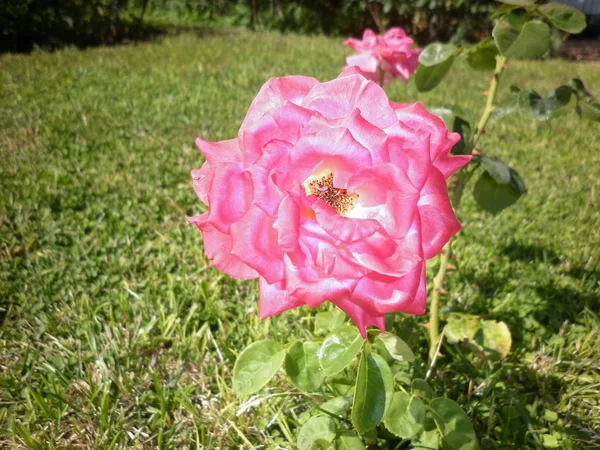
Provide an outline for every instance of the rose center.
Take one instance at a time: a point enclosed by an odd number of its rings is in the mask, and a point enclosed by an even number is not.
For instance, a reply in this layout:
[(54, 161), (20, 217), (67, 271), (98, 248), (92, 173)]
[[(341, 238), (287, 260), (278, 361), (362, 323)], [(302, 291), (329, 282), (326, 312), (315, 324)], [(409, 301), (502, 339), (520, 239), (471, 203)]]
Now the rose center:
[(318, 198), (326, 203), (330, 206), (340, 215), (344, 215), (351, 210), (359, 196), (357, 193), (348, 193), (347, 189), (336, 188), (333, 184), (333, 173), (329, 173), (321, 177), (308, 180), (305, 184), (305, 187), (307, 195), (314, 195)]

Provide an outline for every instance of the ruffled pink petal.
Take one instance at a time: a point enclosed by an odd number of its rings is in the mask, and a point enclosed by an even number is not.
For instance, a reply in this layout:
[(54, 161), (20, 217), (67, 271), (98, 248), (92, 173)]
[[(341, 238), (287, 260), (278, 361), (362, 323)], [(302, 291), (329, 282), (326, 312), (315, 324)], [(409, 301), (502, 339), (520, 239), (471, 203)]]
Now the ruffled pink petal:
[[(298, 141), (290, 155), (290, 172), (294, 174), (295, 178), (301, 182), (305, 180), (311, 175), (327, 170), (334, 173), (338, 170), (352, 172), (372, 164), (371, 153), (354, 139), (348, 130), (344, 128), (331, 128), (304, 137)], [(335, 186), (342, 188), (344, 186)]]
[(370, 53), (359, 53), (357, 54), (349, 55), (346, 59), (346, 64), (351, 67), (354, 66), (358, 67), (363, 75), (374, 81), (378, 81), (376, 76), (379, 63), (379, 59), (374, 55)]
[(409, 178), (401, 169), (389, 162), (378, 166), (366, 167), (356, 173), (349, 181), (346, 187), (351, 192), (359, 194), (354, 208), (347, 214), (348, 217), (364, 219), (373, 219), (380, 223), (391, 237), (400, 237), (405, 235), (411, 227), (419, 198), (419, 191), (414, 187)]
[(425, 266), (423, 262), (414, 267), (414, 269), (403, 277), (397, 278), (374, 274), (370, 276), (362, 278), (356, 287), (353, 293), (353, 297), (362, 300), (370, 299), (373, 303), (375, 310), (381, 314), (399, 311), (410, 314), (422, 314), (425, 310), (426, 299), (425, 290), (420, 287), (425, 285)]
[(376, 231), (380, 230), (382, 226), (377, 220), (371, 219), (354, 219), (338, 215), (337, 212), (324, 202), (314, 197), (308, 199), (310, 200), (310, 207), (314, 210), (317, 222), (322, 228), (326, 232), (335, 239), (343, 243), (348, 244), (365, 239), (373, 235)]
[(283, 264), (282, 259), (283, 253), (278, 245), (277, 231), (274, 227), (275, 220), (258, 207), (252, 206), (243, 218), (231, 226), (231, 233), (233, 240), (232, 252), (242, 261), (252, 268), (271, 285), (283, 279)]
[(288, 101), (284, 101), (278, 108), (268, 111), (259, 119), (245, 129), (241, 135), (241, 141), (246, 155), (245, 160), (246, 164), (251, 164), (259, 158), (264, 151), (264, 146), (274, 140), (280, 140), (291, 144), (295, 144), (301, 136), (303, 129), (309, 121), (316, 113), (296, 105)]
[(407, 174), (414, 187), (418, 190), (422, 188), (429, 175), (432, 165), (430, 155), (430, 145), (429, 134), (425, 133), (418, 135), (407, 129), (401, 124), (397, 124), (384, 130), (388, 133), (388, 153), (390, 162), (399, 167)]
[(262, 209), (268, 215), (275, 216), (282, 198), (299, 183), (290, 176), (288, 169), (290, 154), (293, 148), (292, 144), (282, 141), (274, 140), (267, 145), (259, 160), (254, 163), (248, 170), (251, 175), (252, 183), (254, 190), (253, 197), (255, 205)]
[(430, 175), (422, 191), (418, 206), (419, 211), (422, 224), (423, 244), (423, 250), (425, 259), (429, 259), (438, 254), (451, 237), (461, 229), (461, 225), (457, 220), (450, 202), (446, 190), (446, 182), (444, 177), (437, 169), (430, 171)]
[(375, 234), (363, 240), (349, 245), (349, 248), (356, 260), (363, 266), (372, 272), (393, 277), (398, 277), (403, 276), (423, 261), (421, 234), (421, 223), (417, 215), (408, 233), (400, 239), (391, 240), (389, 236), (381, 232)]
[(447, 179), (453, 174), (461, 168), (468, 164), (472, 159), (472, 155), (452, 155), (448, 153), (442, 153), (437, 158), (434, 163), (435, 167), (444, 175), (445, 179)]
[[(430, 113), (419, 103), (408, 105), (395, 104), (391, 103), (401, 124), (407, 128), (414, 130), (414, 134), (429, 133), (430, 139), (430, 156), (433, 163), (444, 175), (447, 179), (456, 169), (456, 166), (461, 167), (468, 162), (468, 157), (460, 157), (455, 162), (450, 160), (456, 157), (447, 157), (453, 146), (461, 139), (459, 133), (449, 133), (443, 121), (438, 117)], [(438, 161), (439, 156), (443, 158)]]
[(345, 297), (337, 299), (331, 301), (348, 315), (355, 324), (364, 339), (367, 337), (367, 327), (374, 326), (378, 328), (383, 332), (385, 331), (385, 317), (369, 306), (369, 303), (361, 304), (356, 303), (351, 299)]
[(233, 139), (216, 142), (212, 142), (206, 141), (198, 137), (195, 142), (196, 146), (203, 154), (207, 162), (211, 164), (230, 162), (243, 162), (243, 156), (237, 139)]
[(249, 279), (253, 279), (258, 277), (258, 273), (253, 269), (241, 261), (231, 252), (232, 246), (232, 239), (230, 235), (222, 233), (206, 221), (207, 214), (188, 218), (189, 222), (196, 225), (198, 229), (202, 231), (205, 254), (220, 271), (236, 278)]
[(239, 220), (247, 211), (253, 198), (252, 193), (252, 184), (250, 175), (240, 164), (218, 164), (215, 168), (214, 175), (208, 195), (208, 202), (209, 206), (208, 219), (220, 232), (227, 233), (231, 224)]
[(393, 109), (387, 105), (389, 101), (383, 89), (373, 82), (360, 75), (348, 75), (316, 86), (310, 91), (302, 102), (302, 106), (317, 111), (329, 119), (338, 119), (348, 116), (354, 109), (358, 108), (365, 119), (374, 125), (384, 129), (397, 121)]
[(284, 283), (280, 282), (271, 284), (267, 283), (262, 277), (259, 280), (260, 291), (259, 304), (259, 315), (260, 319), (265, 319), (291, 309), (295, 308), (304, 304), (303, 302), (295, 298), (291, 298), (289, 291), (285, 287)]
[(314, 86), (320, 84), (315, 78), (302, 76), (288, 76), (279, 78), (271, 78), (264, 84), (250, 106), (240, 129), (241, 132), (261, 118), (266, 112), (274, 109), (280, 106), (287, 101), (296, 104), (300, 104), (305, 96)]

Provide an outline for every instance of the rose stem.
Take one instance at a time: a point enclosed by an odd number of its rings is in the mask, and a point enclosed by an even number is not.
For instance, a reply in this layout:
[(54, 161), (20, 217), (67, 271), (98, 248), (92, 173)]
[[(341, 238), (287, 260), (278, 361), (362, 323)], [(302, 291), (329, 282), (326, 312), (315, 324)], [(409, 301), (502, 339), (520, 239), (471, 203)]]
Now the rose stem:
[(383, 88), (384, 86), (384, 80), (385, 74), (384, 70), (380, 67), (378, 67), (377, 72), (378, 81), (378, 85)]
[[(431, 300), (429, 327), (430, 346), (429, 355), (430, 362), (433, 362), (437, 351), (439, 336), (439, 316), (440, 298), (448, 265), (452, 252), (450, 240), (443, 248), (439, 258), (440, 264), (436, 275), (433, 281), (433, 289)], [(473, 148), (481, 135), (483, 134), (488, 121), (495, 108), (495, 100), (500, 79), (500, 77), (506, 66), (507, 57), (498, 55), (496, 58), (496, 66), (490, 84), (485, 107), (477, 126), (475, 134), (472, 141)], [(451, 195), (451, 201), (455, 210), (458, 210), (464, 189), (474, 170), (467, 171), (467, 167), (459, 171), (458, 178), (449, 188)]]

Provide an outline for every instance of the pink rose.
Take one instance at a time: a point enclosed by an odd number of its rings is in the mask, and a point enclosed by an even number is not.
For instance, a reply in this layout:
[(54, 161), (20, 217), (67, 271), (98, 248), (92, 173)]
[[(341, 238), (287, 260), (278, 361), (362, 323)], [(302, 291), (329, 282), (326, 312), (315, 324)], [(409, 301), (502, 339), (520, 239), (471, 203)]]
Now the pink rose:
[(397, 78), (405, 82), (409, 79), (410, 74), (415, 72), (419, 64), (418, 59), (421, 49), (413, 47), (414, 41), (408, 36), (401, 27), (390, 28), (383, 36), (378, 36), (370, 29), (365, 30), (362, 40), (351, 38), (346, 40), (343, 44), (351, 47), (357, 53), (346, 57), (347, 67), (356, 66), (364, 76), (376, 82), (382, 82), (386, 84)]
[(373, 324), (383, 330), (385, 313), (396, 311), (417, 314), (424, 313), (426, 296), (425, 261), (439, 253), (443, 246), (460, 228), (448, 198), (446, 179), (471, 159), (467, 156), (450, 156), (449, 151), (459, 139), (459, 135), (448, 131), (440, 119), (427, 112), (421, 104), (402, 105), (390, 102), (382, 88), (350, 69), (331, 82), (321, 83), (314, 78), (295, 76), (269, 79), (250, 106), (237, 138), (213, 143), (199, 139), (195, 142), (207, 160), (201, 169), (192, 171), (195, 192), (208, 207), (208, 212), (188, 219), (202, 231), (206, 256), (222, 271), (236, 278), (260, 279), (260, 317), (265, 318), (305, 304), (315, 307), (326, 301), (333, 302), (350, 316), (364, 336), (366, 327)]

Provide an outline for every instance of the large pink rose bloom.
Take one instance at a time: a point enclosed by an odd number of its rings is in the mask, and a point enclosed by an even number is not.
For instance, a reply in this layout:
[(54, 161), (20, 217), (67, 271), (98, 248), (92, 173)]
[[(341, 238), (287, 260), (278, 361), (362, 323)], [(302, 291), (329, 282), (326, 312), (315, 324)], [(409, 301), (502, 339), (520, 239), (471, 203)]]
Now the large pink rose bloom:
[(405, 82), (409, 79), (410, 75), (415, 72), (419, 64), (418, 59), (421, 49), (413, 47), (414, 41), (408, 36), (401, 27), (390, 28), (383, 36), (377, 36), (370, 28), (364, 31), (362, 40), (353, 38), (347, 39), (343, 44), (351, 47), (356, 53), (347, 57), (346, 62), (348, 67), (355, 66), (366, 77), (376, 82), (386, 84), (395, 79), (399, 79)]
[(322, 83), (313, 78), (297, 76), (269, 79), (248, 109), (237, 138), (213, 143), (199, 139), (195, 142), (207, 160), (201, 169), (192, 171), (195, 192), (208, 207), (208, 212), (188, 219), (203, 232), (206, 256), (222, 271), (236, 278), (260, 279), (260, 317), (265, 318), (305, 304), (314, 307), (330, 300), (349, 315), (364, 335), (367, 326), (374, 325), (384, 330), (384, 313), (399, 311), (412, 314), (424, 313), (426, 297), (425, 260), (439, 253), (443, 246), (460, 228), (448, 198), (446, 179), (471, 159), (467, 156), (450, 156), (449, 152), (460, 136), (448, 131), (440, 119), (426, 111), (421, 104), (402, 105), (390, 102), (381, 87), (352, 70), (347, 70), (333, 81)]

